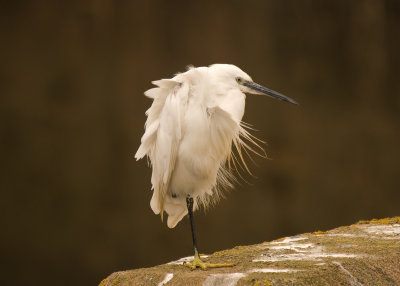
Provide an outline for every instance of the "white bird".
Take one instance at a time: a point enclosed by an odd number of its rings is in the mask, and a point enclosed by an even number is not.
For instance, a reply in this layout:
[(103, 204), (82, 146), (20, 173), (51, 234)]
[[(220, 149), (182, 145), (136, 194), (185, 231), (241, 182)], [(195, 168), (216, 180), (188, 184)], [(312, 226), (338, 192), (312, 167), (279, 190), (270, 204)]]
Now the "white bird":
[(192, 268), (200, 267), (204, 269), (208, 267), (234, 266), (231, 264), (208, 264), (201, 261), (197, 248), (197, 242), (194, 229), (193, 212), (201, 206), (207, 207), (211, 203), (220, 197), (221, 189), (231, 186), (232, 177), (229, 166), (231, 160), (235, 163), (232, 151), (232, 144), (237, 148), (240, 159), (244, 163), (240, 147), (249, 147), (241, 138), (247, 139), (254, 143), (253, 138), (244, 128), (242, 120), (245, 109), (245, 93), (267, 95), (277, 99), (297, 104), (294, 100), (274, 91), (253, 82), (250, 76), (234, 65), (224, 64), (215, 64), (208, 67), (190, 67), (186, 72), (178, 74), (171, 79), (164, 79), (151, 82), (158, 87), (146, 90), (145, 95), (153, 100), (151, 107), (146, 111), (147, 119), (145, 126), (145, 131), (135, 157), (137, 161), (147, 155), (150, 160), (152, 168), (152, 175), (151, 180), (153, 192), (150, 205), (154, 213), (163, 215), (164, 210), (168, 215), (167, 227), (174, 228), (189, 211), (195, 255), (193, 263), (185, 264)]

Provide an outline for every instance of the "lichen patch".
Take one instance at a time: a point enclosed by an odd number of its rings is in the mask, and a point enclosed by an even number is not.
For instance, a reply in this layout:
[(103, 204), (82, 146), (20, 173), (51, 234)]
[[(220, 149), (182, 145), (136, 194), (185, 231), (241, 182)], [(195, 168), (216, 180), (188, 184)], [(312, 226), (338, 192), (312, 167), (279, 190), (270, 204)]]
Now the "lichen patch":
[(361, 228), (365, 231), (369, 233), (380, 235), (387, 235), (396, 236), (400, 236), (400, 224), (393, 224), (391, 225), (374, 225), (358, 226)]
[(247, 272), (252, 273), (258, 272), (263, 273), (284, 273), (293, 272), (302, 271), (304, 270), (298, 269), (286, 269), (288, 268), (283, 269), (271, 268), (258, 268), (256, 269), (252, 269)]
[(298, 246), (290, 248), (284, 248), (287, 249), (291, 249), (296, 253), (281, 253), (276, 251), (276, 249), (270, 248), (273, 252), (271, 253), (264, 254), (259, 258), (253, 260), (253, 262), (267, 262), (290, 261), (308, 260), (315, 261), (321, 261), (325, 258), (354, 258), (361, 257), (360, 255), (349, 253), (332, 253), (327, 251), (325, 247), (321, 246), (317, 246), (311, 243), (306, 243), (303, 248), (298, 247)]
[(276, 240), (271, 242), (270, 244), (284, 244), (291, 243), (297, 241), (309, 239), (306, 237), (299, 236), (295, 236), (293, 237), (286, 237), (282, 239)]
[(227, 274), (212, 274), (208, 276), (205, 280), (203, 284), (203, 286), (212, 286), (216, 285), (225, 286), (234, 286), (237, 284), (238, 280), (246, 276), (246, 274), (242, 273), (229, 273)]
[(158, 286), (163, 286), (169, 282), (174, 276), (174, 274), (172, 273), (167, 273), (165, 276), (164, 280), (159, 283)]
[(297, 243), (290, 243), (288, 244), (274, 245), (269, 247), (270, 250), (292, 250), (298, 252), (302, 252), (307, 251), (303, 249), (314, 247), (314, 244), (310, 243), (301, 244)]

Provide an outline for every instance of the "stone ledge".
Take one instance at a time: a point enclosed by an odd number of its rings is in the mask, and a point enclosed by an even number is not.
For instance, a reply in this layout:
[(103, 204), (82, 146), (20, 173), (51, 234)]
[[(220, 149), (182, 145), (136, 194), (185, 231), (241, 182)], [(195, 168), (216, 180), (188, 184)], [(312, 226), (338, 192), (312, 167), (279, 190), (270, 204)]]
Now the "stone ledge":
[(101, 282), (99, 286), (121, 285), (119, 286), (136, 285), (202, 285), (206, 286), (217, 285), (308, 285), (400, 285), (400, 217), (369, 220), (355, 224), (341, 227), (328, 231), (318, 231), (248, 246), (238, 246), (232, 249), (216, 252), (203, 258), (206, 262), (217, 263), (234, 263), (236, 267), (192, 271), (182, 265), (184, 261), (193, 257), (183, 259), (154, 267), (117, 272), (112, 274)]

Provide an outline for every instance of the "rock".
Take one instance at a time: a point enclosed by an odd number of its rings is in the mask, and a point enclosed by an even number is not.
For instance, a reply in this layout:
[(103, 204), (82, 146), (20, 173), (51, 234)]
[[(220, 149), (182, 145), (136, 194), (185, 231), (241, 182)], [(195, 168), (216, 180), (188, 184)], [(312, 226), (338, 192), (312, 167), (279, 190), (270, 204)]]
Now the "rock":
[(239, 246), (232, 249), (217, 252), (206, 257), (202, 260), (213, 263), (234, 263), (236, 267), (205, 270), (190, 270), (182, 265), (184, 261), (193, 257), (186, 258), (154, 267), (118, 272), (112, 274), (101, 282), (99, 286), (124, 285), (200, 285), (208, 286), (215, 285), (223, 286), (246, 285), (381, 285), (400, 285), (400, 217), (390, 218), (360, 222), (353, 225), (341, 227), (328, 231), (318, 231), (249, 246)]

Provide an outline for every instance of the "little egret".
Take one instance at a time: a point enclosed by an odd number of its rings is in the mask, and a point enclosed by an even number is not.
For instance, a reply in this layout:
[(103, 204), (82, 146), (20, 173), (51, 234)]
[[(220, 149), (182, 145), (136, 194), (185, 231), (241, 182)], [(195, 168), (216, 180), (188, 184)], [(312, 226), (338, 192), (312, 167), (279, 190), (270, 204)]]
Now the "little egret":
[(150, 205), (155, 214), (161, 214), (162, 220), (164, 211), (168, 214), (167, 226), (173, 229), (185, 215), (189, 213), (194, 251), (194, 262), (184, 264), (192, 269), (199, 268), (233, 266), (233, 264), (208, 264), (200, 260), (194, 226), (193, 212), (201, 206), (206, 207), (220, 197), (222, 188), (231, 186), (232, 176), (230, 172), (230, 162), (235, 163), (236, 158), (232, 151), (232, 144), (236, 147), (239, 157), (244, 165), (241, 147), (250, 148), (242, 139), (246, 139), (256, 144), (252, 135), (244, 129), (245, 125), (241, 120), (244, 114), (246, 93), (261, 95), (265, 95), (294, 104), (298, 103), (290, 98), (256, 83), (244, 72), (236, 66), (227, 64), (215, 64), (208, 67), (190, 67), (186, 72), (178, 74), (171, 79), (163, 79), (151, 82), (157, 87), (145, 91), (145, 95), (153, 100), (151, 107), (146, 111), (147, 119), (145, 126), (145, 132), (141, 139), (141, 144), (134, 158), (138, 160), (147, 155), (150, 160), (152, 168), (151, 180), (153, 192)]

